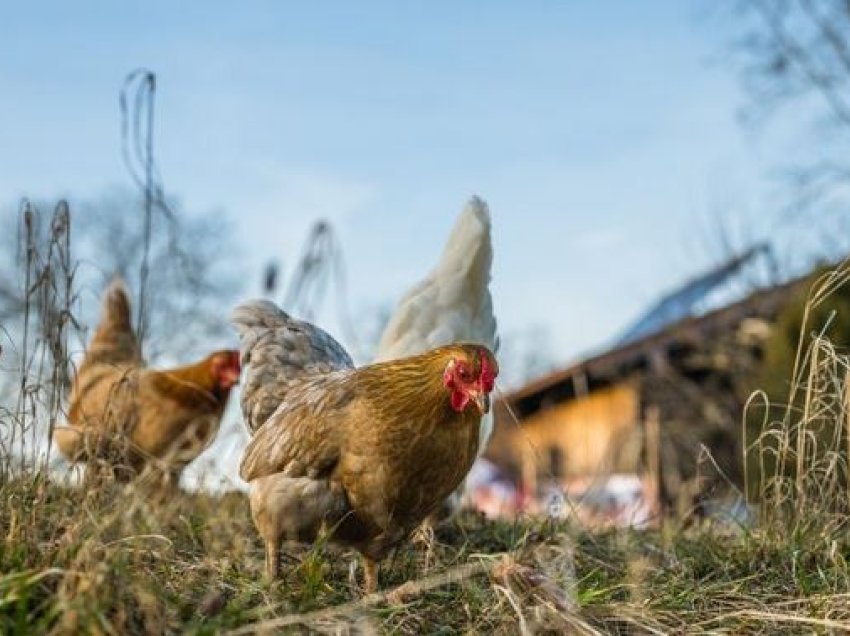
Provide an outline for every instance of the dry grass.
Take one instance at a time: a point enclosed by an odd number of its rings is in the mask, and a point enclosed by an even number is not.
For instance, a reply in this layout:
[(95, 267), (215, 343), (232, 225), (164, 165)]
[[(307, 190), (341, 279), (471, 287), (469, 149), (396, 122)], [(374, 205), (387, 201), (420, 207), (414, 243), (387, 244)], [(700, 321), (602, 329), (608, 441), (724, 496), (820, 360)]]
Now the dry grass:
[(332, 631), (342, 627), (381, 632), (514, 632), (520, 627), (530, 633), (545, 629), (590, 633), (653, 631), (691, 633), (714, 629), (730, 632), (850, 628), (850, 543), (844, 535), (792, 535), (780, 541), (771, 532), (729, 533), (710, 526), (682, 530), (670, 525), (660, 532), (621, 531), (590, 535), (567, 525), (544, 522), (492, 523), (468, 515), (441, 534), (429, 564), (418, 546), (405, 546), (381, 569), (384, 593), (361, 598), (349, 567), (354, 557), (327, 546), (292, 548), (283, 579), (270, 585), (263, 582), (263, 549), (250, 522), (245, 497), (179, 494), (166, 504), (153, 507), (130, 486), (111, 486), (98, 491), (82, 491), (40, 478), (19, 478), (3, 483), (0, 516), (0, 632), (205, 633), (234, 630), (242, 633), (299, 626)]
[[(563, 522), (531, 520), (492, 523), (469, 514), (439, 533), (432, 555), (415, 545), (404, 546), (382, 566), (383, 593), (361, 598), (350, 565), (354, 556), (325, 545), (293, 548), (285, 562), (283, 579), (272, 584), (263, 582), (263, 547), (251, 524), (244, 495), (177, 494), (155, 505), (134, 486), (106, 482), (97, 488), (78, 488), (55, 478), (35, 454), (21, 466), (10, 440), (33, 440), (47, 431), (36, 423), (61, 418), (64, 354), (74, 269), (33, 254), (31, 262), (50, 267), (52, 273), (26, 288), (33, 308), (40, 284), (61, 292), (44, 295), (36, 314), (58, 316), (56, 326), (34, 322), (18, 334), (18, 364), (6, 369), (14, 385), (12, 405), (0, 411), (4, 464), (0, 476), (0, 633), (241, 633), (295, 631), (390, 633), (728, 633), (826, 633), (850, 631), (850, 534), (847, 530), (850, 489), (847, 465), (846, 359), (820, 338), (800, 356), (788, 408), (780, 422), (765, 421), (749, 444), (750, 470), (760, 472), (757, 488), (746, 494), (759, 509), (757, 524), (747, 529), (728, 524), (684, 524), (669, 519), (660, 530), (592, 533)], [(811, 299), (814, 304), (848, 274), (839, 272), (824, 280)]]

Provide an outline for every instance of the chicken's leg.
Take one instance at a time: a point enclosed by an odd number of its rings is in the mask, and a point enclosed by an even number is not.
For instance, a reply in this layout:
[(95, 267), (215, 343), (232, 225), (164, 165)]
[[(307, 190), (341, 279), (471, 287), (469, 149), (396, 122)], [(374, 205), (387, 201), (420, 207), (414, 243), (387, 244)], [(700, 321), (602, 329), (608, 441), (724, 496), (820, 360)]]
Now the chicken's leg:
[(434, 560), (434, 554), (436, 542), (435, 531), (438, 521), (436, 515), (431, 515), (414, 531), (413, 538), (414, 543), (424, 548), (424, 564), (426, 571), (432, 567)]
[(280, 555), (281, 541), (279, 537), (272, 539), (266, 539), (266, 575), (269, 581), (273, 581), (278, 577), (279, 571)]
[(377, 569), (377, 562), (374, 560), (364, 555), (363, 557), (364, 571), (364, 592), (367, 594), (373, 593), (377, 591), (378, 582)]

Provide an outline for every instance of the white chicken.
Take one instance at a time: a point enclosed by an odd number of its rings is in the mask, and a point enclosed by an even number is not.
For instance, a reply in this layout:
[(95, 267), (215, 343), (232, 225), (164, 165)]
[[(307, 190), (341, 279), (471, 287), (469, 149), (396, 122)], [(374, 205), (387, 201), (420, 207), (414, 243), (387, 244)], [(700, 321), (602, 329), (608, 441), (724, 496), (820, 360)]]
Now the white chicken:
[[(383, 333), (379, 343), (376, 361), (385, 361), (418, 354), (433, 348), (459, 342), (473, 342), (485, 345), (496, 354), (498, 350), (497, 324), (489, 287), (493, 254), (491, 236), (491, 221), (487, 204), (475, 195), (469, 201), (460, 215), (449, 238), (437, 267), (403, 296)], [(481, 419), (478, 454), (484, 451), (493, 429), (493, 416), (491, 412)], [(464, 485), (462, 484), (446, 502), (444, 516), (452, 516), (460, 506)]]

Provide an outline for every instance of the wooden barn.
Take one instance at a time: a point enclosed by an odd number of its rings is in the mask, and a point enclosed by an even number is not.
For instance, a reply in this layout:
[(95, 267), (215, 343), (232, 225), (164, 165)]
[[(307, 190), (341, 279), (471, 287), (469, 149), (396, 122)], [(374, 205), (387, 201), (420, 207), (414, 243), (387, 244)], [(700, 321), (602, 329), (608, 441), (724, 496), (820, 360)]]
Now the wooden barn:
[(485, 456), (505, 473), (530, 500), (539, 499), (550, 488), (585, 491), (590, 483), (600, 483), (614, 475), (629, 475), (640, 481), (644, 502), (650, 507), (691, 503), (719, 480), (741, 481), (741, 416), (763, 343), (774, 319), (803, 279), (780, 285), (768, 285), (700, 314), (698, 305), (760, 255), (758, 250), (752, 250), (665, 297), (644, 316), (611, 348), (525, 385), (495, 405), (496, 429)]

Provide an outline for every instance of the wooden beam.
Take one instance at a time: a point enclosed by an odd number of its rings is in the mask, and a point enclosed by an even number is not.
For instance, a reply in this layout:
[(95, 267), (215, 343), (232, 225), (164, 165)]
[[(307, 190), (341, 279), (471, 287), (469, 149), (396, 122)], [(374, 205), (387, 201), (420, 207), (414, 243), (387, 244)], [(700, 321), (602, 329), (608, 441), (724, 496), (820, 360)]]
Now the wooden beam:
[(660, 421), (660, 410), (658, 406), (652, 405), (647, 407), (644, 422), (646, 466), (646, 481), (648, 504), (653, 513), (660, 512), (662, 499), (661, 486), (661, 444)]

